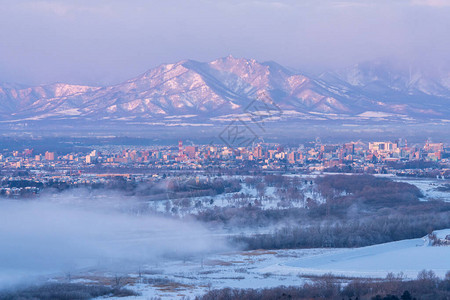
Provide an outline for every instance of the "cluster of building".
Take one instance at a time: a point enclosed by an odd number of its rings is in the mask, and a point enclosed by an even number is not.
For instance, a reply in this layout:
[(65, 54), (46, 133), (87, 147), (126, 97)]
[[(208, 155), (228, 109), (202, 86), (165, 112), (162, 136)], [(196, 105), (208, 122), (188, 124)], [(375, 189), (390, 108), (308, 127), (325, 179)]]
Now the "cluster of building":
[(40, 169), (44, 170), (49, 168), (72, 171), (81, 170), (86, 170), (94, 166), (147, 168), (158, 169), (198, 169), (214, 166), (224, 167), (251, 166), (266, 170), (273, 170), (289, 168), (320, 171), (331, 167), (344, 166), (352, 166), (366, 171), (371, 168), (376, 170), (380, 167), (386, 167), (388, 162), (397, 163), (416, 161), (430, 161), (435, 162), (444, 167), (448, 165), (450, 156), (450, 148), (442, 143), (430, 143), (410, 145), (405, 141), (401, 139), (395, 142), (355, 142), (340, 144), (323, 144), (319, 142), (310, 142), (294, 147), (285, 147), (281, 145), (265, 143), (235, 149), (220, 145), (192, 145), (184, 146), (181, 140), (177, 146), (156, 146), (124, 149), (124, 147), (100, 147), (87, 153), (71, 153), (60, 155), (54, 152), (36, 153), (31, 149), (20, 151), (5, 152), (0, 155), (0, 166), (4, 169), (12, 168), (17, 169)]
[(189, 174), (190, 170), (214, 172), (218, 173), (256, 171), (303, 173), (327, 171), (334, 172), (387, 173), (408, 176), (428, 176), (450, 178), (450, 147), (442, 143), (427, 142), (423, 144), (408, 145), (407, 141), (401, 139), (395, 142), (353, 142), (341, 144), (324, 144), (319, 141), (309, 142), (293, 148), (275, 144), (263, 143), (235, 149), (221, 145), (184, 145), (181, 140), (177, 146), (128, 147), (120, 146), (97, 147), (87, 153), (79, 152), (60, 154), (53, 152), (35, 153), (32, 149), (5, 151), (0, 155), (0, 193), (20, 193), (25, 188), (32, 192), (40, 188), (32, 186), (22, 187), (5, 186), (5, 182), (25, 180), (47, 184), (54, 181), (72, 185), (92, 185), (105, 183), (112, 177), (121, 177), (127, 180), (144, 181), (171, 175), (178, 175), (183, 171)]

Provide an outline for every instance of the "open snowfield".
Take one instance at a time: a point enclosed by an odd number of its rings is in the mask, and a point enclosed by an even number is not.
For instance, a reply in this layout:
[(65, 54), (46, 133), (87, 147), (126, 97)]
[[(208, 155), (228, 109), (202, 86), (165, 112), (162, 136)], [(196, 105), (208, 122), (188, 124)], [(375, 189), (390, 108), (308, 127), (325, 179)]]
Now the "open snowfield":
[[(406, 276), (413, 279), (422, 269), (432, 270), (439, 276), (445, 276), (445, 273), (450, 270), (450, 247), (446, 246), (436, 247), (430, 246), (428, 238), (419, 238), (388, 243), (353, 249), (344, 249), (333, 253), (329, 253), (321, 255), (305, 257), (300, 259), (283, 265), (271, 266), (262, 270), (269, 272), (273, 272), (277, 274), (290, 274), (288, 273), (300, 274), (321, 275), (328, 272), (336, 275), (340, 275), (350, 277), (385, 277), (389, 272), (398, 273), (402, 272)], [(435, 231), (440, 238), (450, 234), (450, 230)]]
[(392, 177), (393, 181), (405, 182), (414, 185), (421, 190), (427, 200), (430, 199), (442, 200), (443, 201), (450, 202), (450, 192), (446, 191), (440, 191), (438, 187), (443, 187), (450, 184), (450, 180), (437, 179), (419, 178), (421, 179), (412, 178)]
[[(177, 299), (187, 296), (192, 298), (203, 294), (212, 289), (218, 289), (226, 287), (237, 288), (260, 288), (296, 285), (301, 284), (306, 279), (296, 274), (278, 274), (264, 271), (272, 266), (284, 265), (304, 257), (310, 257), (340, 251), (335, 249), (295, 249), (291, 250), (260, 250), (226, 253), (184, 261), (178, 260), (161, 262), (155, 265), (144, 266), (141, 271), (141, 278), (138, 273), (127, 274), (134, 282), (124, 287), (140, 292), (142, 296), (125, 298), (126, 299), (150, 299), (155, 296), (164, 299)], [(76, 280), (93, 278), (90, 274), (81, 275)]]
[[(402, 272), (407, 278), (415, 278), (422, 269), (432, 270), (441, 278), (450, 268), (450, 247), (438, 247), (430, 246), (428, 238), (420, 238), (352, 249), (304, 249), (282, 250), (262, 250), (226, 253), (183, 261), (179, 260), (172, 260), (162, 261), (157, 264), (145, 266), (141, 269), (141, 275), (134, 273), (127, 274), (129, 283), (126, 287), (140, 292), (141, 296), (127, 298), (131, 299), (150, 299), (155, 296), (164, 299), (176, 299), (185, 296), (193, 297), (203, 294), (209, 290), (227, 287), (236, 288), (258, 288), (295, 285), (300, 284), (312, 276), (329, 273), (350, 278), (355, 277), (366, 277), (383, 278), (390, 272), (397, 274)], [(98, 272), (96, 277), (91, 274), (81, 274), (72, 280), (90, 280), (108, 275), (98, 276)], [(435, 232), (440, 238), (450, 234), (450, 229)]]

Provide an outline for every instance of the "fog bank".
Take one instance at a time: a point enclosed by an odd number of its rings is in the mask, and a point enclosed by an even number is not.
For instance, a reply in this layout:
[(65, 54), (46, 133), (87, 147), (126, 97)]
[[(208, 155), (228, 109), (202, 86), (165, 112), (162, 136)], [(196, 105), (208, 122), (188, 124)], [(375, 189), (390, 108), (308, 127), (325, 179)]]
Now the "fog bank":
[[(96, 200), (93, 206), (88, 201), (80, 200), (74, 204), (65, 201), (45, 200), (40, 199), (32, 201), (0, 201), (0, 238), (1, 242), (0, 253), (0, 288), (19, 282), (32, 279), (39, 275), (85, 270), (89, 268), (113, 270), (119, 272), (124, 272), (130, 269), (134, 271), (139, 267), (146, 264), (152, 264), (168, 256), (190, 257), (224, 249), (224, 243), (216, 238), (212, 239), (210, 233), (198, 224), (155, 216), (124, 212), (123, 205), (120, 210), (109, 207)], [(111, 201), (104, 204), (111, 205)]]

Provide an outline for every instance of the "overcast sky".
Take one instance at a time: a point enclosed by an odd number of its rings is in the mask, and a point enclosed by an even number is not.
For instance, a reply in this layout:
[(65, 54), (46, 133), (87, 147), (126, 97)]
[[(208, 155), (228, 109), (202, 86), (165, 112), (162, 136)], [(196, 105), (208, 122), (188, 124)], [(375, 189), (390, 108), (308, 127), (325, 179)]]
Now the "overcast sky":
[(159, 1), (141, 0), (79, 0), (75, 1), (29, 0), (2, 0), (0, 7), (0, 82), (12, 82), (30, 84), (62, 82), (97, 85), (116, 83), (134, 76), (162, 63), (175, 62), (185, 58), (207, 61), (230, 54), (239, 57), (255, 58), (260, 61), (272, 60), (297, 69), (320, 70), (326, 68), (337, 68), (363, 61), (383, 57), (399, 58), (412, 64), (439, 65), (450, 58), (450, 0), (349, 0), (345, 1), (317, 0), (274, 1), (268, 0), (201, 0), (193, 1), (165, 0)]

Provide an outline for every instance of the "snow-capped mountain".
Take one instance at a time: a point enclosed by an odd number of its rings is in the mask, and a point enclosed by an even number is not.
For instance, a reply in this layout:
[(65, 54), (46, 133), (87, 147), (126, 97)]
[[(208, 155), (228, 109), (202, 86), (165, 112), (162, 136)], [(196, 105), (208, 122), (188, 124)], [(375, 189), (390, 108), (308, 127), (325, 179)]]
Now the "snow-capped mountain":
[(432, 73), (416, 68), (401, 65), (391, 61), (385, 60), (379, 60), (366, 62), (335, 72), (329, 72), (321, 75), (320, 78), (329, 84), (335, 86), (340, 86), (343, 84), (353, 92), (357, 92), (367, 98), (376, 100), (379, 105), (387, 107), (391, 112), (415, 116), (448, 118), (449, 114), (450, 94), (450, 71), (445, 71), (439, 70)]
[(123, 83), (104, 87), (79, 86), (62, 83), (33, 87), (28, 87), (13, 85), (0, 85), (0, 117), (2, 121), (68, 119), (154, 121), (188, 117), (192, 120), (222, 120), (227, 117), (245, 113), (246, 107), (254, 101), (275, 104), (282, 112), (287, 112), (285, 120), (304, 119), (356, 119), (401, 117), (436, 118), (445, 119), (450, 117), (450, 75), (439, 80), (429, 79), (419, 72), (402, 73), (383, 64), (372, 63), (362, 64), (337, 72), (328, 72), (316, 77), (304, 75), (281, 66), (274, 62), (261, 63), (252, 59), (236, 58), (229, 56), (208, 63), (186, 60), (171, 64), (163, 64)]

